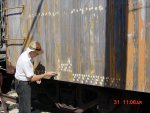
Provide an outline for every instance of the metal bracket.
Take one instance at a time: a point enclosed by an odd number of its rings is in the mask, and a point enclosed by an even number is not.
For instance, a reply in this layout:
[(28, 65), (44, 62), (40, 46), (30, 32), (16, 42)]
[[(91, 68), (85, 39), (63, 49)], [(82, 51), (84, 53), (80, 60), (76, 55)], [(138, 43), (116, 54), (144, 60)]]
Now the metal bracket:
[(5, 8), (1, 10), (0, 11), (1, 12), (13, 9), (20, 8), (24, 9), (24, 5), (19, 6), (10, 8)]
[(14, 39), (10, 38), (4, 38), (5, 41), (14, 40), (24, 40), (25, 42), (26, 38), (12, 38)]

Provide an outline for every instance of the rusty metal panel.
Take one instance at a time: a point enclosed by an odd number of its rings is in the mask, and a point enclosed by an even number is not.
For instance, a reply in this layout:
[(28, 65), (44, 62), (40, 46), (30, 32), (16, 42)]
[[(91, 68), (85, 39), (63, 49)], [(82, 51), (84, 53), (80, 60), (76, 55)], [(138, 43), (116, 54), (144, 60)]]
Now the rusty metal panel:
[(145, 25), (143, 29), (145, 30), (145, 36), (146, 48), (145, 46), (146, 50), (146, 57), (145, 62), (146, 62), (145, 66), (146, 64), (145, 69), (146, 71), (145, 76), (146, 80), (145, 89), (148, 93), (150, 89), (150, 1), (146, 0), (148, 1), (144, 4), (148, 4), (144, 6), (146, 6), (146, 7), (145, 11), (143, 11), (145, 18), (145, 24), (143, 25)]
[(148, 47), (150, 43), (148, 33), (150, 29), (148, 27), (148, 20), (150, 17), (149, 18), (150, 2), (147, 0), (140, 0), (142, 1), (134, 0), (130, 0), (129, 3), (128, 23), (128, 43), (127, 50), (128, 48), (127, 57), (127, 76), (126, 74), (127, 81), (126, 88), (130, 90), (143, 91), (149, 92), (150, 90), (149, 79), (150, 81), (149, 74), (149, 66), (148, 68), (149, 63), (149, 59), (150, 59), (149, 55), (149, 51)]
[(149, 70), (150, 62), (149, 64), (150, 56), (150, 30), (149, 26), (150, 16), (150, 4), (148, 0), (7, 0), (7, 7), (13, 7), (23, 5), (25, 7), (7, 11), (7, 35), (9, 39), (21, 39), (19, 40), (7, 40), (7, 54), (9, 62), (14, 66), (19, 55), (28, 45), (31, 40), (37, 40), (41, 43), (44, 50), (44, 54), (38, 57), (35, 62), (35, 66), (44, 66), (38, 70), (43, 72), (52, 70), (58, 72), (58, 76), (54, 79), (58, 80), (71, 82), (85, 84), (107, 87), (118, 88), (145, 92), (149, 92), (150, 88), (149, 84), (150, 80)]

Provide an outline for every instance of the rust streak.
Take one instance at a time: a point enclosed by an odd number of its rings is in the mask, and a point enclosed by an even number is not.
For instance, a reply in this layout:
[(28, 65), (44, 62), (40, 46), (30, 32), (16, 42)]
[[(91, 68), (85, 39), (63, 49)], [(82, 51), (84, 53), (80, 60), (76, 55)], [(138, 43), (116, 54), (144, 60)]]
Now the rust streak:
[[(139, 36), (138, 34), (139, 38), (138, 37), (139, 41), (138, 39), (139, 43), (138, 41), (139, 45), (139, 62), (138, 66), (139, 64), (138, 69), (139, 67), (138, 72), (138, 89), (144, 91), (144, 86), (145, 88), (144, 84), (145, 76), (145, 55), (146, 57), (145, 50), (146, 52), (145, 43), (145, 34), (144, 27), (145, 27), (144, 23), (142, 19), (142, 15), (141, 17), (142, 13), (141, 15), (142, 11), (140, 9), (138, 13), (139, 21), (138, 23), (139, 25), (138, 29), (139, 28), (138, 32), (139, 30)], [(142, 4), (138, 4), (140, 8), (142, 5)]]
[[(128, 38), (127, 46), (128, 44), (127, 51), (127, 68), (126, 83), (127, 90), (128, 88), (129, 90), (133, 88), (133, 73), (134, 59), (133, 52), (134, 54), (134, 45), (133, 47), (134, 39), (133, 35), (134, 37), (134, 25), (133, 25), (135, 21), (134, 17), (134, 13), (133, 12), (129, 12), (128, 15), (128, 29), (127, 33), (130, 34), (132, 34), (133, 36), (130, 38)], [(133, 4), (131, 0), (129, 5), (130, 7), (128, 8), (132, 8), (133, 6)]]

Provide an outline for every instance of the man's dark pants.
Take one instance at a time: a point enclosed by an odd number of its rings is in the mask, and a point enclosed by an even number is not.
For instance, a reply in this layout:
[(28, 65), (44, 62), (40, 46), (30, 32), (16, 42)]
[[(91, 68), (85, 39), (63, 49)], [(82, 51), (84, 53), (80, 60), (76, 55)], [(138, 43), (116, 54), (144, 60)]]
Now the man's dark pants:
[(25, 81), (21, 81), (15, 80), (15, 88), (18, 95), (19, 101), (19, 113), (31, 113), (31, 87), (29, 82)]

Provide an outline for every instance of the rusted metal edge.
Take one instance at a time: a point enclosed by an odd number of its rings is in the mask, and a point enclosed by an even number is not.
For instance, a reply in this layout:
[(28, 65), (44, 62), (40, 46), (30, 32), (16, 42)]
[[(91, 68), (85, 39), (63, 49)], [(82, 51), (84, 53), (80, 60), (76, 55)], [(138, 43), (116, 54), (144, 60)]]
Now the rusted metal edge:
[(0, 12), (12, 9), (20, 8), (24, 9), (24, 5), (19, 6), (10, 8), (5, 8), (2, 10), (0, 10)]
[(26, 38), (12, 38), (14, 39), (10, 38), (5, 38), (3, 39), (7, 41), (12, 40), (26, 40)]

